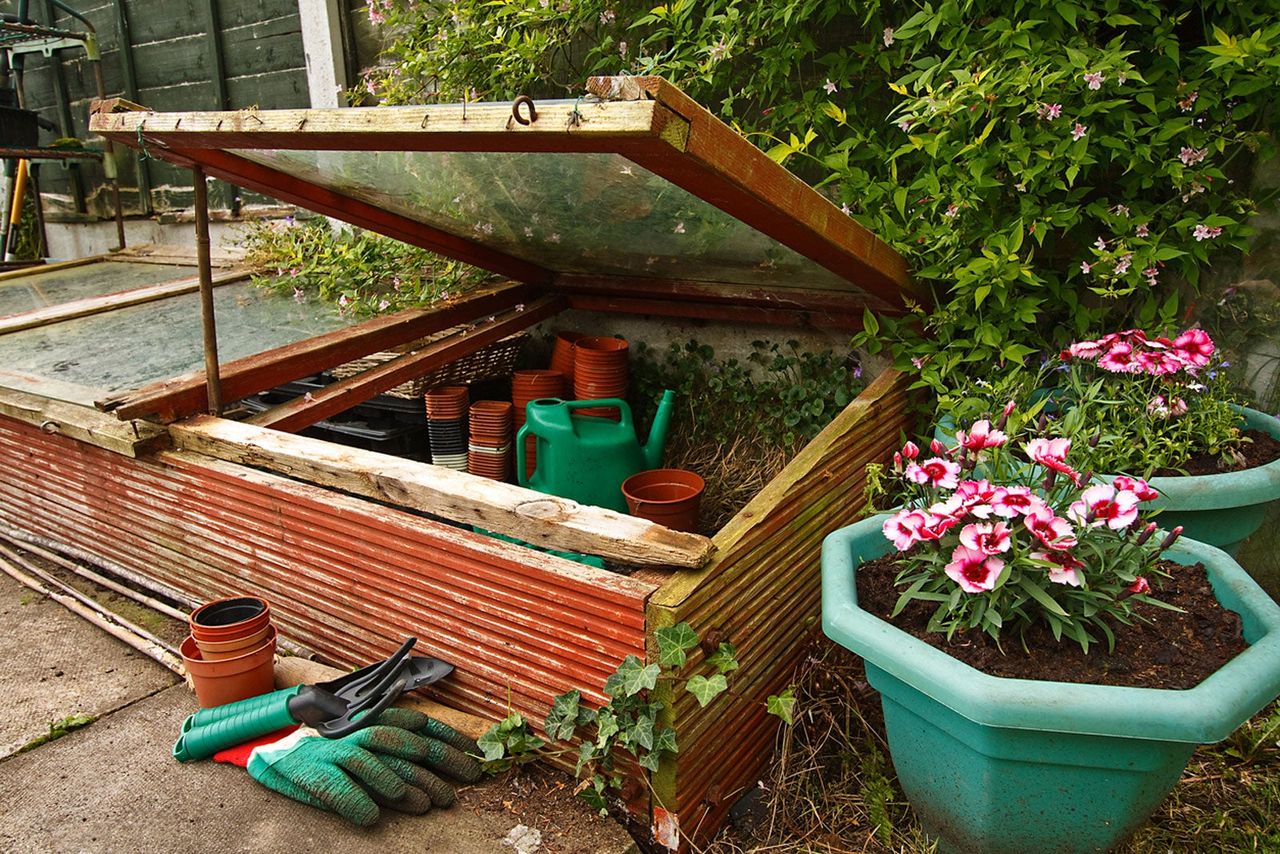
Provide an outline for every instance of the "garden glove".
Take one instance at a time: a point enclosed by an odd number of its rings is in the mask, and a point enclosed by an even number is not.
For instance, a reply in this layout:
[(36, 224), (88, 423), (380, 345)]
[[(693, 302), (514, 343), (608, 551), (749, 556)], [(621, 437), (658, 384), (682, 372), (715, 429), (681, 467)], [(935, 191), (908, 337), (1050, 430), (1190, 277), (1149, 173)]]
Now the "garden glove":
[[(415, 765), (439, 751), (426, 739), (396, 726), (374, 725), (339, 739), (326, 739), (308, 727), (285, 730), (216, 754), (215, 760), (244, 767), (262, 785), (299, 802), (336, 813), (354, 824), (367, 827), (378, 821), (379, 804), (418, 815), (431, 809), (434, 796), (452, 803), (453, 790)], [(418, 787), (414, 782), (430, 785), (436, 792)]]
[(428, 748), (423, 759), (410, 761), (398, 755), (383, 754), (375, 744), (368, 748), (379, 753), (379, 758), (412, 789), (422, 791), (436, 807), (449, 807), (457, 800), (454, 789), (436, 775), (443, 774), (456, 781), (467, 783), (475, 782), (483, 772), (479, 762), (469, 754), (479, 754), (479, 748), (473, 740), (443, 723), (423, 713), (403, 708), (390, 708), (383, 711), (376, 720), (375, 727), (389, 727), (405, 730), (421, 738)]

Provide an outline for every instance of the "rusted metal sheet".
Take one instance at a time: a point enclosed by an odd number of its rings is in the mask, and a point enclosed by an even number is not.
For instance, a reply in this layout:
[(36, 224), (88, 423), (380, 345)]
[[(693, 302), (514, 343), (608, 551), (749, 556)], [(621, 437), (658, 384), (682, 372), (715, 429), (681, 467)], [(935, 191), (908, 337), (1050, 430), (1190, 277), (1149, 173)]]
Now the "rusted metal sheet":
[[(656, 655), (653, 631), (685, 620), (704, 637), (713, 632), (736, 645), (740, 664), (729, 690), (703, 710), (687, 694), (674, 696), (668, 722), (680, 733), (681, 753), (665, 763), (651, 781), (669, 833), (677, 828), (683, 845), (702, 844), (717, 830), (736, 798), (756, 781), (771, 752), (779, 721), (765, 713), (765, 698), (784, 689), (803, 653), (820, 613), (819, 546), (827, 533), (856, 519), (864, 505), (865, 464), (886, 460), (909, 424), (907, 378), (888, 371), (854, 402), (716, 536), (717, 557), (703, 573), (676, 573), (649, 601), (650, 658)], [(687, 667), (699, 667), (703, 654), (695, 649)]]
[(540, 721), (554, 695), (577, 687), (601, 701), (598, 690), (621, 656), (644, 653), (644, 601), (655, 587), (648, 583), (572, 564), (559, 572), (561, 560), (523, 551), (431, 520), (280, 477), (183, 454), (163, 454), (151, 461), (130, 460), (0, 417), (0, 518), (10, 525), (67, 542), (200, 598), (250, 591), (270, 598), (283, 632), (344, 666), (387, 655), (407, 633), (418, 634), (423, 648), (454, 663), (458, 670), (441, 692), (454, 705), (494, 718), (511, 707)]

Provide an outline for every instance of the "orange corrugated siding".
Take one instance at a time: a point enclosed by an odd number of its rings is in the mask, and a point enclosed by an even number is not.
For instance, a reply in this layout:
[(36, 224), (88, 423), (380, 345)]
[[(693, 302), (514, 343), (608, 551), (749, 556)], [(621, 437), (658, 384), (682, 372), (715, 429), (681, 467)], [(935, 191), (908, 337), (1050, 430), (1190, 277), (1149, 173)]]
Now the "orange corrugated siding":
[(10, 525), (72, 544), (200, 599), (253, 591), (270, 599), (284, 634), (345, 665), (388, 655), (405, 635), (418, 634), (421, 649), (453, 662), (458, 670), (443, 690), (461, 707), (492, 717), (505, 714), (508, 704), (540, 721), (553, 695), (578, 687), (600, 700), (598, 689), (623, 655), (644, 655), (644, 605), (653, 585), (531, 553), (518, 562), (504, 556), (512, 547), (406, 512), (246, 468), (185, 454), (162, 454), (151, 462), (129, 459), (0, 417), (0, 517)]

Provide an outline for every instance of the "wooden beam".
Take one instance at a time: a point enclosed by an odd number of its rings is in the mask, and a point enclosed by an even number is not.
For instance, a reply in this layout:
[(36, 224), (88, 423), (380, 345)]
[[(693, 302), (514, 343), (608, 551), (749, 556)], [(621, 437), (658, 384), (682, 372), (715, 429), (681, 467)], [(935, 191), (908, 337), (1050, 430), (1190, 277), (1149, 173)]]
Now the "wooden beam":
[(143, 451), (168, 443), (164, 428), (145, 422), (124, 422), (89, 407), (0, 387), (0, 415), (35, 426), (47, 432), (63, 435), (125, 456), (136, 457)]
[(699, 535), (673, 531), (649, 521), (445, 468), (218, 418), (199, 416), (169, 426), (171, 438), (179, 448), (230, 462), (265, 469), (297, 479), (436, 515), (464, 525), (473, 525), (543, 547), (597, 555), (629, 565), (657, 565), (699, 568), (711, 558), (712, 541)]
[[(506, 283), (482, 289), (431, 309), (406, 310), (222, 364), (221, 376), (224, 398), (230, 402), (368, 355), (513, 307), (529, 295), (525, 285)], [(197, 371), (117, 394), (97, 402), (97, 407), (122, 419), (155, 417), (166, 423), (201, 411), (206, 404), (204, 371)]]
[[(172, 296), (193, 292), (199, 288), (199, 277), (192, 277), (94, 297), (86, 298), (0, 318), (0, 335), (153, 301)], [(250, 270), (240, 269), (214, 276), (213, 285), (220, 286), (243, 280), (250, 275)]]
[[(197, 262), (194, 246), (155, 244), (148, 244), (121, 250), (102, 257), (101, 260), (129, 263), (147, 263), (186, 266), (195, 266)], [(240, 247), (217, 247), (211, 251), (211, 263), (215, 266), (234, 266), (245, 263), (246, 252)], [(193, 216), (186, 221), (195, 220)]]
[(236, 149), (499, 151), (609, 151), (630, 140), (652, 148), (681, 148), (688, 129), (687, 121), (655, 102), (550, 101), (537, 105), (537, 120), (525, 126), (514, 121), (510, 103), (456, 103), (398, 107), (227, 111), (217, 112), (113, 112), (114, 102), (91, 104), (90, 131), (134, 147), (146, 146), (156, 156), (164, 157), (165, 150)]
[(564, 308), (565, 302), (562, 297), (545, 297), (527, 306), (520, 306), (476, 326), (427, 345), (421, 350), (411, 351), (385, 363), (308, 395), (285, 402), (247, 419), (248, 424), (291, 432), (295, 432), (365, 401), (407, 380), (413, 379), (468, 355), (556, 314)]
[(584, 294), (568, 296), (569, 307), (579, 310), (726, 322), (844, 331), (852, 332), (862, 328), (862, 314), (840, 314), (818, 313), (797, 310), (671, 300), (630, 298), (605, 295)]
[(72, 268), (105, 260), (110, 256), (94, 255), (71, 260), (44, 264), (37, 264), (19, 269), (0, 272), (0, 283), (48, 272)]

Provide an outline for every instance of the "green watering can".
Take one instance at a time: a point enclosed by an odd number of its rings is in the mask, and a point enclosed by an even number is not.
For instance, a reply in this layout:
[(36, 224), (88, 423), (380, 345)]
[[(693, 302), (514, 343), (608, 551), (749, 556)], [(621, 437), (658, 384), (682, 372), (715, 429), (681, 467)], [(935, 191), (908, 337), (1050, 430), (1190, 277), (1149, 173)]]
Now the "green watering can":
[[(641, 471), (660, 467), (675, 393), (666, 389), (660, 402), (646, 445), (641, 446), (637, 438), (629, 405), (621, 399), (567, 401), (556, 398), (536, 399), (528, 403), (526, 423), (519, 429), (516, 440), (516, 469), (520, 485), (540, 492), (626, 513), (628, 508), (620, 486), (626, 478)], [(618, 407), (622, 418), (616, 422), (606, 418), (572, 415), (575, 410), (596, 407)], [(536, 468), (531, 476), (526, 476), (526, 438), (529, 434), (536, 437)]]

